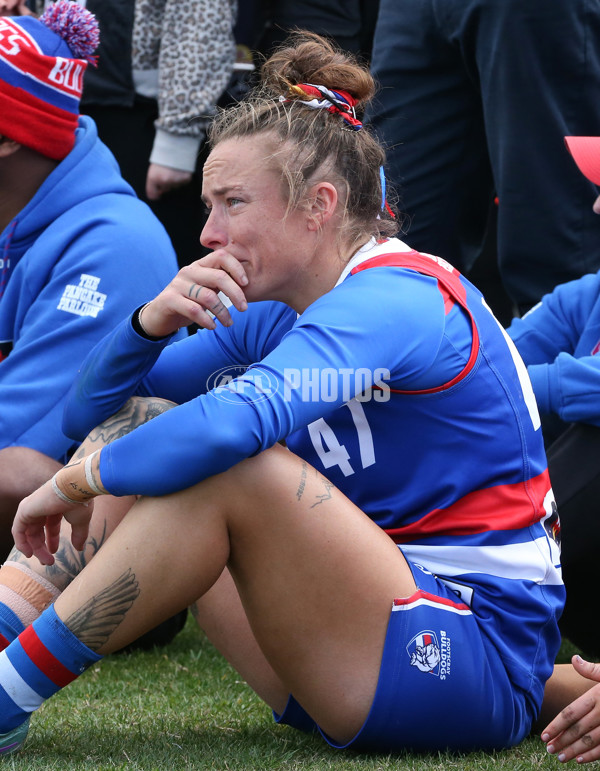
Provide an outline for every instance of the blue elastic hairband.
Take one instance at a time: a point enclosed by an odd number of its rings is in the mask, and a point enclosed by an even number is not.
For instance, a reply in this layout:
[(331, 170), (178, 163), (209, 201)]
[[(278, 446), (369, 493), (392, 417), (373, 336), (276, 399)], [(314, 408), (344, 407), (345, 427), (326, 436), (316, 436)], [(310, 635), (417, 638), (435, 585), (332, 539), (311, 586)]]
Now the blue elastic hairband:
[(384, 166), (380, 166), (379, 173), (380, 171), (380, 178), (382, 195), (381, 204), (381, 208), (382, 212), (385, 208), (386, 200), (386, 182), (384, 170)]

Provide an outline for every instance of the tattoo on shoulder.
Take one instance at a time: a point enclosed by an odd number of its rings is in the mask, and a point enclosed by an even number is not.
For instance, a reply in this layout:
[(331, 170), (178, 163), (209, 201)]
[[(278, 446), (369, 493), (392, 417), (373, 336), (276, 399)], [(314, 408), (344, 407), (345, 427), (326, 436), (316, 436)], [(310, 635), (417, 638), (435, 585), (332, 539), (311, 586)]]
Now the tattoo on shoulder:
[(107, 641), (115, 630), (122, 622), (140, 593), (139, 585), (134, 573), (129, 569), (115, 581), (85, 603), (65, 621), (66, 626), (78, 637), (81, 642), (94, 651), (99, 650)]

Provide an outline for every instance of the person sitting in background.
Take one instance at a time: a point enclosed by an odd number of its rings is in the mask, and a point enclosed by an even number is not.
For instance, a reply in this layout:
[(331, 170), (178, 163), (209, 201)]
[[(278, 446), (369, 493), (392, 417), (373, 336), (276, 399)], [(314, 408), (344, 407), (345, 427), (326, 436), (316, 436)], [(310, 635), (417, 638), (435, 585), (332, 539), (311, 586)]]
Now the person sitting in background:
[[(561, 560), (568, 598), (560, 624), (562, 634), (589, 656), (600, 657), (600, 624), (589, 588), (595, 574), (595, 561), (600, 541), (600, 520), (598, 513), (600, 488), (600, 271), (558, 286), (522, 318), (514, 319), (508, 330), (527, 367), (543, 422), (550, 474), (561, 523)], [(580, 169), (590, 181), (600, 184), (600, 137), (566, 137), (566, 144)]]
[(62, 0), (49, 8), (40, 20), (32, 16), (0, 17), (0, 561), (6, 557), (14, 544), (9, 530), (19, 501), (52, 476), (70, 456), (76, 444), (61, 430), (64, 399), (84, 356), (95, 343), (123, 317), (161, 290), (178, 270), (175, 255), (164, 228), (121, 177), (115, 159), (98, 138), (94, 121), (79, 115), (82, 78), (99, 38), (94, 17), (76, 4)]
[[(592, 589), (597, 575), (596, 563), (600, 538), (600, 325), (600, 271), (558, 286), (520, 319), (514, 319), (508, 331), (526, 365), (544, 423), (549, 471), (561, 522), (561, 559), (567, 594), (566, 606), (560, 621), (561, 632), (588, 656), (600, 657), (600, 626)], [(600, 759), (600, 744), (592, 731), (600, 725), (600, 685), (594, 686), (594, 681), (600, 681), (600, 667), (575, 656), (572, 671), (570, 665), (558, 665), (546, 688), (546, 710), (552, 702), (562, 707), (586, 691), (541, 733), (549, 751), (565, 761), (576, 757), (579, 763)], [(600, 137), (567, 136), (566, 144), (581, 172), (594, 184), (600, 185)], [(600, 214), (600, 195), (593, 204), (593, 210)], [(578, 675), (588, 679), (583, 684)]]

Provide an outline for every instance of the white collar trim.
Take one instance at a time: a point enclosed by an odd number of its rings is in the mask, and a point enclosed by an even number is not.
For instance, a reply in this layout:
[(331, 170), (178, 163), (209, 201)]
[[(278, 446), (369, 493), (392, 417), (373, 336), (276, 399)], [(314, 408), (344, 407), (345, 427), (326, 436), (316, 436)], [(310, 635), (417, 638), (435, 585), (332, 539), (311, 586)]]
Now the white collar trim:
[(377, 243), (376, 238), (371, 238), (350, 260), (346, 265), (343, 270), (335, 285), (336, 286), (342, 283), (353, 269), (364, 262), (380, 254), (385, 254), (391, 252), (409, 252), (414, 250), (398, 238), (393, 238), (388, 239), (382, 243)]

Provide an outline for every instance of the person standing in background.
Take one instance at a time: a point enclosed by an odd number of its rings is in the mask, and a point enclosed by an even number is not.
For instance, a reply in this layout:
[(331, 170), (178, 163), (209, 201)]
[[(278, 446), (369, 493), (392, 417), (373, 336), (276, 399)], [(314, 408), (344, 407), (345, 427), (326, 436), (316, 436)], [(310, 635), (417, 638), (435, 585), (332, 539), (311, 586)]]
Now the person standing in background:
[(524, 313), (557, 285), (600, 269), (600, 221), (588, 206), (596, 188), (579, 174), (563, 148), (564, 135), (600, 135), (600, 3), (596, 0), (436, 0), (381, 0), (371, 70), (382, 88), (367, 117), (387, 148), (387, 175), (400, 195), (400, 209), (408, 215), (407, 239), (415, 249), (440, 255), (468, 276), (482, 250), (491, 211), (497, 195), (497, 260), (502, 283), (517, 312)]
[[(87, 8), (97, 16), (101, 34), (98, 68), (85, 74), (81, 111), (94, 119), (101, 139), (115, 155), (124, 178), (150, 207), (165, 227), (173, 244), (180, 266), (205, 254), (199, 243), (202, 222), (201, 183), (202, 149), (207, 126), (232, 75), (236, 54), (233, 31), (237, 12), (237, 0), (87, 0)], [(36, 13), (42, 12), (43, 0), (34, 0)]]
[(263, 53), (268, 56), (276, 46), (283, 42), (291, 31), (299, 29), (311, 31), (333, 40), (340, 48), (357, 56), (366, 63), (370, 62), (379, 0), (263, 0), (262, 4), (266, 25), (257, 48)]

